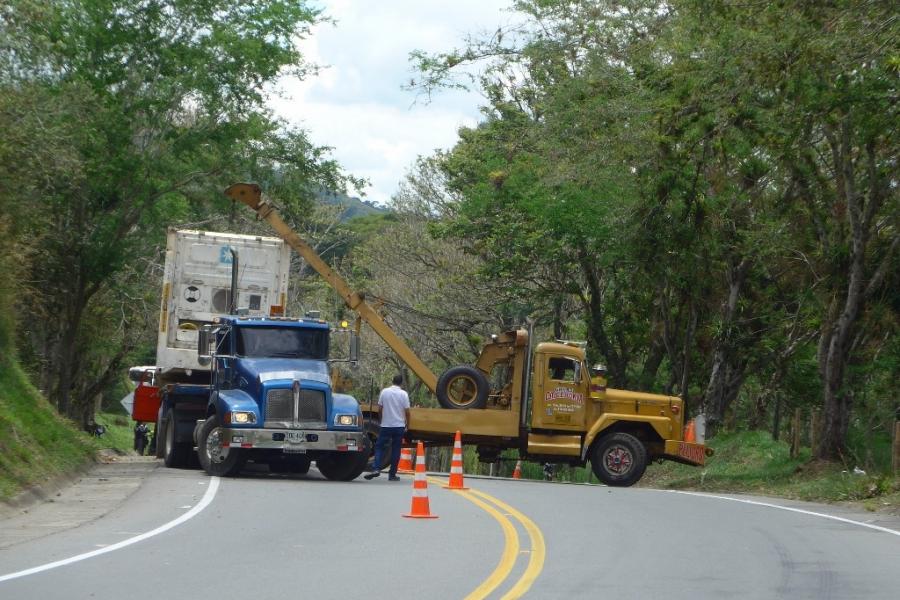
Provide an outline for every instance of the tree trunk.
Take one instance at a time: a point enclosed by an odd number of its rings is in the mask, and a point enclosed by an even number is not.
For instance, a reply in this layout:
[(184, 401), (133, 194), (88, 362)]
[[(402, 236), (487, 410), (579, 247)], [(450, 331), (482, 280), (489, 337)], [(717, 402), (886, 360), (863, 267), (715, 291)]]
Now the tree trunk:
[[(716, 340), (711, 371), (702, 402), (711, 430), (713, 430), (723, 422), (726, 411), (739, 390), (729, 389), (728, 380), (736, 381), (731, 364), (732, 357), (735, 353), (735, 325), (738, 302), (750, 263), (745, 257), (738, 265), (730, 264), (727, 273), (729, 292), (722, 306), (722, 329)], [(741, 382), (744, 376), (739, 376)]]
[(691, 364), (691, 350), (693, 343), (693, 338), (696, 328), (698, 318), (693, 299), (689, 301), (689, 321), (686, 329), (682, 351), (682, 367), (681, 372), (680, 395), (684, 402), (684, 409), (686, 415), (688, 413), (689, 399), (690, 364)]
[(780, 437), (782, 403), (780, 394), (776, 393), (775, 398), (775, 404), (772, 433), (772, 437), (774, 441), (778, 441)]
[(72, 390), (75, 372), (76, 357), (79, 351), (78, 335), (87, 300), (84, 296), (82, 286), (79, 285), (72, 297), (66, 317), (60, 324), (62, 331), (61, 342), (56, 349), (55, 359), (50, 362), (55, 364), (56, 375), (52, 391), (52, 400), (61, 415), (70, 417), (77, 416), (72, 414)]
[(867, 204), (856, 188), (854, 156), (855, 150), (851, 142), (851, 118), (846, 114), (841, 121), (838, 132), (826, 127), (826, 136), (831, 147), (834, 166), (837, 198), (844, 204), (849, 221), (850, 249), (847, 284), (843, 294), (842, 306), (836, 320), (826, 323), (820, 340), (818, 360), (823, 387), (823, 413), (822, 433), (819, 445), (815, 450), (816, 458), (831, 460), (840, 459), (846, 454), (846, 438), (852, 400), (851, 390), (845, 389), (845, 372), (850, 359), (851, 343), (865, 299), (872, 294), (883, 278), (899, 236), (895, 235), (889, 248), (867, 283), (865, 268), (867, 249), (874, 218), (884, 199), (878, 175), (874, 145), (870, 142), (866, 147), (866, 155), (869, 165), (869, 198)]
[(653, 386), (659, 368), (665, 356), (665, 346), (663, 341), (659, 335), (655, 335), (651, 340), (648, 354), (643, 366), (639, 381), (640, 389), (645, 390), (651, 390)]
[(581, 301), (586, 315), (585, 319), (587, 331), (589, 360), (598, 360), (597, 351), (606, 360), (609, 379), (615, 383), (615, 387), (628, 388), (627, 365), (620, 353), (613, 347), (607, 334), (603, 322), (604, 312), (600, 277), (589, 257), (580, 254), (579, 263), (588, 288), (586, 292), (581, 295)]

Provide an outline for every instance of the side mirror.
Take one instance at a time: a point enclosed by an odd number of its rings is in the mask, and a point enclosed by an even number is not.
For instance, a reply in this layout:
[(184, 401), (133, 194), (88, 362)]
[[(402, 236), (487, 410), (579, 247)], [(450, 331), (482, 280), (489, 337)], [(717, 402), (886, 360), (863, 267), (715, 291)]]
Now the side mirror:
[(350, 331), (349, 350), (349, 361), (355, 365), (359, 360), (360, 348), (360, 336), (354, 331)]
[(198, 363), (202, 366), (207, 366), (211, 364), (211, 357), (209, 352), (210, 338), (210, 330), (203, 326), (198, 333)]

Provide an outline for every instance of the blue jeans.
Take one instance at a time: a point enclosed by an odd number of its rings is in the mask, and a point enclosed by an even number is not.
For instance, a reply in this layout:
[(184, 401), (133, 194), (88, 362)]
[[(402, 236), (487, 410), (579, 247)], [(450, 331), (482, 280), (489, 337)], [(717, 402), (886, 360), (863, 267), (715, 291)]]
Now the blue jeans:
[(385, 446), (389, 441), (391, 444), (391, 451), (389, 476), (392, 477), (396, 476), (401, 452), (402, 441), (405, 431), (405, 427), (381, 427), (375, 446), (375, 452), (373, 464), (374, 470), (377, 471), (382, 459), (385, 450)]

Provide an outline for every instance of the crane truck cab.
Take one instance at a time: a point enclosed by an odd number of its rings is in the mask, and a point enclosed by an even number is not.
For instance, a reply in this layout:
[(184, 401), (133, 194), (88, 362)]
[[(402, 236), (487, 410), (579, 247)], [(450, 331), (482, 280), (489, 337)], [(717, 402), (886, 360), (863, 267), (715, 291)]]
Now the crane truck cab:
[(599, 480), (609, 485), (630, 487), (642, 477), (648, 463), (654, 460), (668, 460), (701, 466), (713, 452), (705, 446), (683, 440), (683, 400), (678, 397), (609, 388), (602, 394), (592, 393), (591, 373), (586, 361), (585, 344), (576, 342), (545, 342), (533, 345), (530, 331), (519, 329), (494, 336), (484, 347), (475, 365), (450, 368), (439, 378), (436, 393), (443, 409), (412, 409), (410, 436), (444, 444), (456, 425), (463, 430), (463, 442), (476, 444), (480, 458), (488, 463), (498, 459), (503, 449), (516, 448), (521, 458), (537, 462), (564, 463), (583, 467), (589, 462)]

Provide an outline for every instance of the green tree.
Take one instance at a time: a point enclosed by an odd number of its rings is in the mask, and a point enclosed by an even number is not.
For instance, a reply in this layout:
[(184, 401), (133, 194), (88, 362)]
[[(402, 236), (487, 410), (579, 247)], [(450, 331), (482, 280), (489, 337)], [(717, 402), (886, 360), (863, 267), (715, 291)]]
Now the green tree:
[(780, 207), (772, 211), (793, 235), (793, 251), (808, 259), (813, 270), (806, 278), (815, 286), (820, 307), (818, 353), (824, 420), (818, 458), (839, 458), (845, 454), (853, 391), (847, 379), (848, 366), (868, 335), (866, 313), (885, 291), (889, 274), (897, 272), (896, 252), (900, 239), (897, 227), (898, 204), (896, 178), (898, 112), (896, 106), (896, 43), (899, 29), (889, 3), (846, 2), (822, 6), (803, 3), (764, 6), (685, 2), (683, 18), (695, 35), (706, 40), (693, 52), (721, 57), (720, 70), (735, 90), (746, 80), (763, 92), (736, 102), (738, 111), (747, 106), (755, 110), (764, 134), (753, 150), (775, 167), (772, 184), (784, 196)]
[[(191, 2), (151, 1), (135, 3), (110, 0), (42, 3), (17, 0), (3, 8), (2, 37), (10, 42), (1, 60), (3, 93), (37, 91), (32, 97), (67, 98), (47, 119), (60, 133), (53, 141), (73, 158), (48, 181), (36, 185), (38, 193), (30, 209), (39, 225), (28, 235), (33, 252), (30, 277), (37, 294), (22, 309), (29, 327), (21, 333), (32, 347), (33, 366), (43, 387), (62, 413), (84, 415), (93, 378), (102, 377), (103, 367), (79, 370), (79, 355), (85, 353), (93, 311), (102, 315), (99, 298), (113, 289), (116, 274), (163, 239), (163, 225), (178, 215), (197, 214), (196, 202), (219, 195), (226, 182), (257, 176), (298, 205), (309, 200), (304, 185), (343, 183), (335, 165), (299, 131), (286, 131), (264, 109), (264, 86), (282, 74), (306, 75), (310, 70), (295, 45), (318, 18), (318, 11), (301, 2), (277, 1), (251, 5), (235, 1)], [(26, 160), (34, 154), (27, 142), (23, 144)]]
[(753, 378), (761, 413), (780, 390), (799, 390), (814, 337), (818, 346), (819, 377), (805, 382), (819, 388), (825, 423), (817, 457), (836, 458), (844, 455), (855, 384), (872, 368), (857, 364), (880, 354), (897, 326), (890, 290), (897, 271), (897, 21), (885, 2), (791, 3), (678, 2), (580, 0), (575, 2), (516, 1), (525, 23), (440, 56), (415, 55), (425, 90), (460, 84), (453, 74), (477, 64), (482, 66), (468, 81), (479, 85), (489, 101), (482, 126), (461, 132), (460, 143), (440, 161), (459, 200), (444, 231), (456, 236), (484, 261), (483, 273), (510, 282), (514, 297), (538, 296), (549, 302), (554, 291), (579, 300), (591, 348), (609, 361), (614, 381), (662, 382), (667, 390), (699, 397), (715, 423), (724, 423), (748, 378)]

